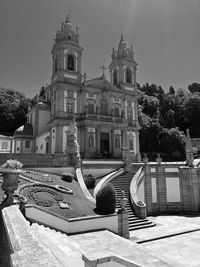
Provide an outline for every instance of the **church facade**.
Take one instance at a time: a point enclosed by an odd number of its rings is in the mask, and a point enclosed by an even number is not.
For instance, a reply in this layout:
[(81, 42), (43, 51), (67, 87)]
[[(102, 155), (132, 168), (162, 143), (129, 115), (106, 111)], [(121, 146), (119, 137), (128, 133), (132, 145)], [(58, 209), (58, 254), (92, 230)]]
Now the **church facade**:
[(124, 151), (128, 151), (131, 157), (132, 161), (140, 161), (139, 136), (138, 111), (137, 99), (136, 74), (137, 64), (134, 59), (134, 53), (132, 47), (128, 49), (122, 35), (117, 50), (112, 50), (111, 62), (109, 66), (110, 76), (110, 81), (107, 80), (104, 73), (104, 65), (102, 68), (103, 72), (102, 76), (88, 80), (86, 74), (82, 74), (81, 64), (83, 49), (79, 43), (79, 35), (78, 28), (74, 31), (70, 22), (69, 16), (67, 16), (59, 31), (57, 31), (54, 45), (51, 52), (52, 56), (52, 77), (50, 85), (46, 86), (40, 96), (28, 112), (28, 122), (33, 126), (33, 153), (68, 153), (67, 149), (69, 125), (72, 120), (76, 121), (78, 132), (78, 141), (80, 148), (80, 153), (82, 158), (122, 158)]

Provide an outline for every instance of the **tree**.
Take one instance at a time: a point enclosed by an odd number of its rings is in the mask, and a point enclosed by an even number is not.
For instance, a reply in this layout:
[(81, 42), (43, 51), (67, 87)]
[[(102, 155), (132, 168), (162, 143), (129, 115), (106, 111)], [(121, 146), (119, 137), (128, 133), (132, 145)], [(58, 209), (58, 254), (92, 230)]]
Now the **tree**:
[(174, 128), (168, 129), (163, 128), (160, 132), (159, 135), (159, 146), (160, 144), (159, 150), (160, 152), (167, 153), (171, 155), (175, 158), (184, 159), (185, 155), (185, 142), (182, 137), (181, 133), (178, 128)]
[(169, 92), (169, 93), (174, 95), (175, 93), (175, 89), (171, 86), (170, 85)]
[(170, 129), (170, 128), (174, 128), (175, 127), (174, 112), (175, 114), (174, 110), (171, 110), (171, 109), (167, 112), (166, 117), (166, 123), (165, 121), (166, 127)]
[(138, 87), (139, 90), (149, 96), (154, 96), (159, 97), (163, 95), (164, 93), (164, 92), (161, 86), (158, 86), (154, 84), (149, 85), (147, 82), (145, 85), (141, 86)]
[(161, 125), (159, 123), (158, 119), (154, 119), (143, 113), (141, 113), (140, 118), (140, 127), (141, 125), (140, 134), (140, 147), (142, 152), (154, 152), (159, 151), (159, 138), (158, 140), (159, 133), (161, 129)]
[(28, 109), (29, 101), (25, 97), (25, 95), (15, 90), (11, 89), (0, 88), (0, 132), (3, 134), (10, 134), (12, 135), (15, 130), (26, 122), (26, 116)]
[(185, 125), (187, 122), (187, 128), (191, 128), (191, 132), (190, 132), (192, 136), (196, 136), (196, 137), (200, 136), (200, 119), (199, 121), (200, 115), (200, 96), (196, 94), (189, 94), (186, 99), (185, 97), (184, 105), (184, 109), (186, 120)]
[(159, 101), (157, 97), (153, 96), (144, 95), (141, 101), (140, 102), (143, 108), (142, 110), (143, 112), (151, 117), (157, 117), (158, 115), (158, 113)]
[(197, 82), (193, 83), (188, 86), (188, 90), (192, 93), (200, 93), (200, 83), (195, 83)]

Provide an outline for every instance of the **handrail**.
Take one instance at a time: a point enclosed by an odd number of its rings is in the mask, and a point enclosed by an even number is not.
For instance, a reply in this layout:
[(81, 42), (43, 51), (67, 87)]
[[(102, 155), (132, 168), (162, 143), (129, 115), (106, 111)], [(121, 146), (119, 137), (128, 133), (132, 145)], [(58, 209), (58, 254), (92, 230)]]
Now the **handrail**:
[(146, 204), (141, 200), (139, 200), (137, 194), (139, 186), (141, 183), (144, 177), (144, 171), (142, 166), (136, 173), (133, 178), (130, 185), (130, 196), (131, 202), (137, 216), (141, 218), (146, 218), (147, 216)]
[(93, 193), (95, 200), (96, 198), (96, 196), (98, 192), (102, 187), (104, 185), (113, 179), (117, 176), (124, 172), (124, 170), (125, 169), (121, 168), (120, 169), (109, 174), (104, 177), (97, 185), (94, 190), (94, 193)]

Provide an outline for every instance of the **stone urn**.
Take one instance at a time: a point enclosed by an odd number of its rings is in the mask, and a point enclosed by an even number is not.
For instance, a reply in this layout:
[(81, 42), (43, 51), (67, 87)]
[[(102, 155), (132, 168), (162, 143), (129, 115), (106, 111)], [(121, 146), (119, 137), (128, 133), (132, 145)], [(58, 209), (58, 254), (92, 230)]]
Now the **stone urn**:
[(8, 206), (13, 204), (14, 198), (13, 200), (13, 195), (14, 191), (18, 188), (18, 178), (20, 173), (22, 173), (22, 171), (21, 169), (23, 165), (18, 161), (16, 160), (7, 160), (7, 162), (2, 165), (0, 169), (0, 173), (2, 174), (3, 178), (3, 182), (1, 186), (1, 187), (4, 191), (6, 196), (2, 203), (4, 206)]

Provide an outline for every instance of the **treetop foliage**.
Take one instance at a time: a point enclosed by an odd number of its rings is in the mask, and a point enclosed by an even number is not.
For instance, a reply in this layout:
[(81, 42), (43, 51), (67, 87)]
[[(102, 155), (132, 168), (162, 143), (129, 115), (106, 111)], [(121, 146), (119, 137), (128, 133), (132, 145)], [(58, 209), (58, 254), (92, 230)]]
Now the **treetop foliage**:
[(8, 134), (12, 135), (15, 130), (26, 122), (26, 116), (28, 109), (29, 101), (25, 96), (24, 94), (13, 89), (10, 89), (0, 88), (0, 133), (4, 134)]
[(182, 132), (186, 132), (186, 129), (189, 128), (191, 137), (200, 137), (200, 83), (194, 83), (188, 86), (189, 92), (182, 89), (176, 90), (171, 86), (166, 94), (160, 86), (146, 83), (146, 84), (142, 86), (138, 85), (138, 89), (139, 119), (141, 128), (140, 133), (140, 144), (142, 152), (160, 152), (167, 153), (173, 156), (183, 158), (184, 156), (184, 141), (182, 137)]

